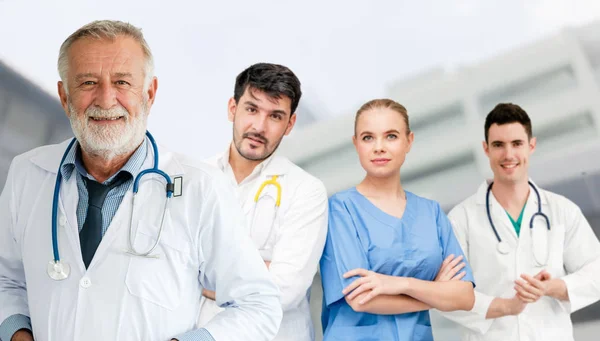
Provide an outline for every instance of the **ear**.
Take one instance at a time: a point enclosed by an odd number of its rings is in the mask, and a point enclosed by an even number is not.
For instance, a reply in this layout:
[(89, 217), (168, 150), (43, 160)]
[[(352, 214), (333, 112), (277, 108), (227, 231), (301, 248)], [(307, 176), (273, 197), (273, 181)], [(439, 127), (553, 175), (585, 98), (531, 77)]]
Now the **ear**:
[(537, 141), (536, 137), (532, 137), (529, 142), (530, 152), (532, 154), (534, 153), (536, 149)]
[[(148, 110), (149, 112), (155, 100), (158, 87), (158, 82), (157, 77), (153, 77), (152, 81), (151, 81), (147, 91), (148, 105)], [(146, 113), (149, 114), (149, 113), (150, 112)]]
[(489, 157), (489, 147), (486, 141), (482, 141), (482, 146), (485, 154)]
[(286, 129), (285, 133), (286, 137), (292, 130), (295, 124), (297, 117), (296, 113), (293, 113), (290, 118)]
[(69, 114), (68, 101), (67, 89), (65, 88), (65, 84), (61, 81), (60, 80), (57, 84), (57, 88), (60, 101), (63, 108), (68, 118)]
[(414, 133), (411, 131), (408, 135), (407, 137), (408, 143), (407, 153), (411, 151), (412, 145), (414, 141)]
[(234, 120), (237, 107), (237, 103), (235, 99), (233, 97), (229, 99), (228, 104), (228, 120), (231, 122), (235, 121)]

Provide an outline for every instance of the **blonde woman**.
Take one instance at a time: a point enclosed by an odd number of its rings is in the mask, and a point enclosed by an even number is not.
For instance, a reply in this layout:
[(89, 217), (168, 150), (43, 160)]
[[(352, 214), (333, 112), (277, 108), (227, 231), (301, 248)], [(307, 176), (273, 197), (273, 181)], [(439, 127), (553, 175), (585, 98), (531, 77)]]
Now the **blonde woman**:
[(364, 104), (357, 112), (353, 142), (367, 177), (357, 186), (333, 195), (329, 202), (329, 229), (324, 253), (320, 261), (324, 296), (322, 319), (325, 340), (372, 340), (427, 341), (433, 339), (428, 309), (433, 308), (443, 311), (470, 310), (474, 304), (474, 282), (470, 266), (463, 261), (463, 252), (454, 234), (449, 221), (437, 202), (423, 198), (404, 190), (401, 181), (401, 168), (415, 138), (409, 127), (407, 111), (402, 105), (387, 99), (377, 99)]

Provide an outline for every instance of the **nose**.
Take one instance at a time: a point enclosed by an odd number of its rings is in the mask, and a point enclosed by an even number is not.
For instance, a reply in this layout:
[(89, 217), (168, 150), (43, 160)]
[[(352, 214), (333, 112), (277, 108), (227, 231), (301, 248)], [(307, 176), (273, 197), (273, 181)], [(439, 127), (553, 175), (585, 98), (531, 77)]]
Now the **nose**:
[(384, 143), (382, 139), (376, 139), (374, 146), (374, 151), (376, 154), (380, 154), (385, 152), (385, 148)]
[(515, 151), (513, 147), (511, 145), (507, 145), (505, 149), (504, 147), (504, 159), (512, 159), (515, 155)]
[(267, 115), (256, 115), (255, 118), (252, 123), (252, 127), (255, 132), (261, 134), (265, 131), (267, 123)]
[(117, 105), (116, 91), (112, 85), (112, 83), (108, 81), (109, 82), (100, 82), (100, 83), (96, 90), (96, 96), (94, 104), (102, 109), (107, 110), (112, 108)]

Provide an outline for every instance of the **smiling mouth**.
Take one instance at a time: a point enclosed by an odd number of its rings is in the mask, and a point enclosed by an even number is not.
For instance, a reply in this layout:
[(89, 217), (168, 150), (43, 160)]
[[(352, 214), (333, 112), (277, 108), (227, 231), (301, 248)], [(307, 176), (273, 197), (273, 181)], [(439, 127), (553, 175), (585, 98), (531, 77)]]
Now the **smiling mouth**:
[(119, 120), (123, 118), (123, 116), (118, 116), (120, 117), (89, 117), (91, 120), (100, 122), (103, 121), (114, 121)]
[(518, 163), (514, 164), (501, 164), (501, 167), (505, 169), (513, 169), (515, 168), (520, 164)]

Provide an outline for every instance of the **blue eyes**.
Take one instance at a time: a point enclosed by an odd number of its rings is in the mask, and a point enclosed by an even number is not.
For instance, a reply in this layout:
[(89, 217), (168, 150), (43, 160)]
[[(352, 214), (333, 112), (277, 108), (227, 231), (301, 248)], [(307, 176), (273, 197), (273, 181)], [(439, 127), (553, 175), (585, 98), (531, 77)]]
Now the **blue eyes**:
[[(398, 136), (395, 134), (389, 134), (385, 137), (389, 140), (393, 140), (397, 139)], [(362, 138), (363, 141), (368, 141), (373, 140), (373, 137), (369, 135), (367, 135)]]

